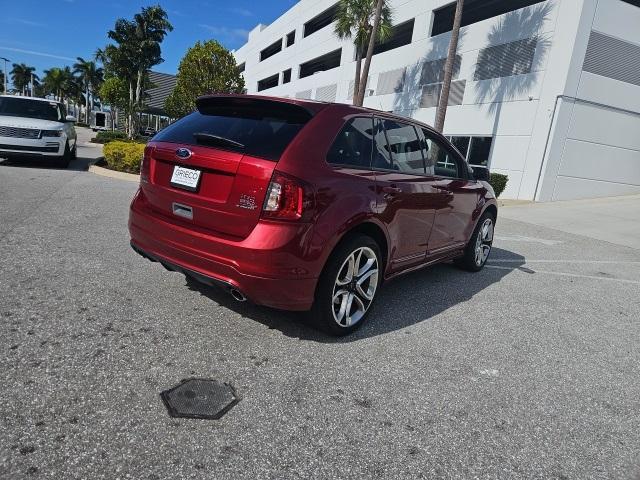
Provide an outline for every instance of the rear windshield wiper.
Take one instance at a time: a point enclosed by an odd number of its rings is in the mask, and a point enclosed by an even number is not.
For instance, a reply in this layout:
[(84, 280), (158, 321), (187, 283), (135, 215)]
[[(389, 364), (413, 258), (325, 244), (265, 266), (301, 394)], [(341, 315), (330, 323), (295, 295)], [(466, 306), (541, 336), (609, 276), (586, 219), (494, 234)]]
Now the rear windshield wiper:
[(201, 132), (197, 132), (192, 135), (199, 141), (209, 143), (213, 143), (224, 144), (236, 148), (240, 149), (244, 149), (245, 145), (239, 142), (223, 137), (212, 134)]

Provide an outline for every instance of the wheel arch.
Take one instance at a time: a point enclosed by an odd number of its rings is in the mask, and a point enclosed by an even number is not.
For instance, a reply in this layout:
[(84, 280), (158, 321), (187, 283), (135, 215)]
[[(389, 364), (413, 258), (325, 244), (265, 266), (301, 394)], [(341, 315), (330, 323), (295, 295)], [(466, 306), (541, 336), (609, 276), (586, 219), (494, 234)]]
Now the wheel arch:
[(389, 258), (389, 243), (388, 236), (383, 226), (370, 219), (367, 219), (356, 224), (349, 226), (338, 238), (328, 251), (323, 261), (322, 272), (324, 272), (327, 264), (336, 250), (342, 244), (357, 235), (365, 235), (370, 237), (379, 245), (382, 256), (382, 264), (385, 269)]

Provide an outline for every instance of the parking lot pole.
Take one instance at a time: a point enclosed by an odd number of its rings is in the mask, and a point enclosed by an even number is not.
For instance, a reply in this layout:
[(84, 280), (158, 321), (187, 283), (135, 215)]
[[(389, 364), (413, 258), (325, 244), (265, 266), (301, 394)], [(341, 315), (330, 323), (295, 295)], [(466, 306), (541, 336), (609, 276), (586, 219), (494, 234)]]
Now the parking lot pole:
[(3, 92), (5, 95), (8, 94), (7, 87), (8, 83), (7, 82), (8, 75), (7, 66), (7, 62), (11, 61), (10, 60), (4, 57), (0, 57), (1, 60), (4, 60), (4, 90)]

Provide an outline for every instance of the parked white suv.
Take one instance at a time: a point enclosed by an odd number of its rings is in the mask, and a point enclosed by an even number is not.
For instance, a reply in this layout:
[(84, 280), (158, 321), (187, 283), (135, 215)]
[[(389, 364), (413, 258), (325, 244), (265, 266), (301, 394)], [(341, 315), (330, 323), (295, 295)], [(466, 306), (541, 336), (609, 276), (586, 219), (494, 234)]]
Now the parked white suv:
[(27, 157), (36, 157), (51, 161), (61, 167), (66, 167), (76, 155), (77, 145), (77, 136), (74, 126), (75, 118), (66, 114), (66, 109), (62, 103), (45, 99), (5, 95), (0, 95), (0, 158), (6, 158), (15, 159)]

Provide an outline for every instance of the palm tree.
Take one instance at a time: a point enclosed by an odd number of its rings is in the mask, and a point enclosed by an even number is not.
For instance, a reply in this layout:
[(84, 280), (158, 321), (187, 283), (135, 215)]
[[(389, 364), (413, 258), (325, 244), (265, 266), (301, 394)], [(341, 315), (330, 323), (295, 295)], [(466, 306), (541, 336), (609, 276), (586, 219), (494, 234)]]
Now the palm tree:
[(53, 95), (57, 99), (62, 100), (63, 96), (63, 90), (65, 81), (64, 74), (62, 69), (57, 67), (52, 68), (44, 71), (43, 83), (44, 91), (45, 95), (49, 94)]
[(90, 117), (90, 111), (92, 110), (93, 98), (91, 94), (97, 90), (103, 79), (103, 69), (98, 67), (94, 61), (89, 61), (85, 60), (81, 57), (77, 57), (77, 63), (73, 64), (74, 73), (79, 75), (79, 78), (84, 88), (86, 100), (85, 104), (86, 106), (85, 122), (89, 125)]
[(435, 129), (443, 133), (446, 114), (449, 98), (450, 87), (453, 74), (454, 64), (458, 46), (464, 0), (457, 0), (456, 8), (448, 53), (444, 68), (444, 75), (442, 88), (437, 110), (435, 124)]
[[(374, 6), (374, 0), (340, 0), (337, 13), (335, 31), (336, 35), (341, 39), (353, 39), (356, 51), (356, 70), (354, 83), (353, 102), (355, 105), (359, 95), (361, 76), (363, 55), (372, 33), (373, 27), (373, 17), (375, 13)], [(378, 41), (384, 41), (390, 37), (392, 30), (392, 16), (391, 11), (386, 2), (383, 2), (377, 36)]]
[(36, 69), (23, 63), (19, 64), (13, 64), (13, 67), (11, 71), (11, 78), (15, 89), (21, 92), (24, 97), (27, 88), (32, 80), (37, 81), (39, 77), (34, 73)]
[(173, 30), (173, 26), (169, 23), (167, 14), (159, 5), (149, 7), (143, 7), (141, 13), (136, 14), (133, 20), (118, 19), (113, 30), (108, 32), (109, 38), (115, 41), (116, 45), (109, 45), (103, 50), (96, 52), (100, 58), (108, 60), (105, 65), (111, 74), (127, 80), (129, 84), (129, 105), (127, 130), (130, 137), (134, 136), (135, 128), (134, 124), (135, 112), (140, 108), (143, 98), (142, 91), (146, 75), (151, 67), (163, 62), (160, 45), (167, 33)]

